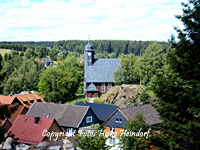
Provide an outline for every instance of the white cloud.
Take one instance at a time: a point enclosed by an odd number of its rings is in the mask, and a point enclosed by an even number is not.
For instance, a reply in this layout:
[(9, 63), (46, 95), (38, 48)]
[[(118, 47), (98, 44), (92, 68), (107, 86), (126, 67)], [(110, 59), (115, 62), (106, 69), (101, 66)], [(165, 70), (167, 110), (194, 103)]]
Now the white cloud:
[(45, 40), (58, 40), (77, 39), (86, 40), (88, 35), (91, 34), (91, 39), (115, 39), (138, 40), (167, 40), (174, 31), (172, 26), (178, 26), (182, 24), (175, 19), (174, 15), (181, 14), (181, 6), (179, 0), (173, 1), (175, 0), (142, 0), (138, 1), (128, 0), (85, 0), (71, 0), (67, 1), (61, 0), (46, 0), (40, 1), (18, 0), (14, 0), (14, 2), (3, 3), (0, 9), (0, 40), (38, 40), (36, 41)]

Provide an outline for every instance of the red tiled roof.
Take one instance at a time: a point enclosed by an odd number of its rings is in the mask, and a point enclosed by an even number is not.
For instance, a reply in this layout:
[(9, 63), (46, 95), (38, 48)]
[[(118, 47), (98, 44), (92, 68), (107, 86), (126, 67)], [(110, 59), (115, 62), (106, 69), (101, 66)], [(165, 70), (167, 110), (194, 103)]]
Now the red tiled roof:
[(83, 62), (84, 62), (84, 59), (80, 57), (80, 61)]
[(11, 96), (0, 96), (0, 103), (7, 104), (11, 104), (13, 101), (15, 97)]
[(30, 93), (26, 94), (23, 94), (15, 95), (15, 97), (19, 98), (23, 101), (27, 101), (34, 100), (35, 101), (39, 99), (43, 102), (45, 102), (43, 98), (36, 93)]
[(42, 134), (45, 129), (48, 131), (52, 125), (55, 120), (54, 118), (48, 118), (40, 117), (39, 121), (36, 125), (34, 121), (35, 117), (31, 116), (21, 115), (19, 115), (8, 132), (12, 131), (11, 132), (15, 135), (15, 138), (19, 138), (18, 142), (20, 142), (30, 144), (37, 144), (43, 141), (44, 137), (43, 138)]
[[(8, 118), (11, 122), (12, 124), (14, 122), (18, 115), (23, 114), (25, 114), (26, 113), (28, 109), (24, 106), (21, 106), (19, 104), (17, 110), (13, 113), (12, 113), (10, 118)], [(3, 106), (8, 105), (9, 108), (16, 106), (16, 105), (2, 104), (0, 104), (0, 106)], [(2, 124), (4, 120), (0, 120), (0, 126)]]
[[(18, 108), (12, 115), (11, 113), (11, 117), (8, 119), (13, 123), (18, 116), (18, 115), (23, 114), (24, 114), (29, 110), (24, 106), (18, 106)], [(12, 106), (14, 106), (13, 104)]]
[(26, 94), (20, 94), (12, 96), (0, 96), (0, 103), (8, 104), (12, 104), (13, 101), (16, 97), (22, 104), (22, 105), (26, 106), (30, 106), (33, 104), (29, 101), (33, 101), (37, 102), (37, 100), (41, 100), (41, 102), (45, 103), (44, 99), (36, 93), (28, 93)]

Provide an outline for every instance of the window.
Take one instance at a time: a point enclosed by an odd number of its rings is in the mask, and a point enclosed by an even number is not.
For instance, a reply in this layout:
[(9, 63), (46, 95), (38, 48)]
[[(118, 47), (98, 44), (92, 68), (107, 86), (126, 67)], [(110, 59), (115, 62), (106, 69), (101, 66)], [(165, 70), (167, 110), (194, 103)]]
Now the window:
[(88, 56), (91, 56), (91, 52), (88, 52)]
[(119, 122), (119, 118), (116, 118), (116, 123), (118, 123)]
[(28, 104), (28, 102), (27, 101), (23, 101), (24, 104)]
[(21, 133), (22, 135), (24, 132), (24, 130), (22, 130)]
[(116, 123), (122, 123), (122, 118), (116, 118)]
[(86, 118), (86, 123), (91, 123), (92, 121), (92, 116)]
[(112, 88), (112, 83), (108, 83), (108, 90)]
[(101, 91), (104, 92), (105, 92), (105, 83), (101, 83)]
[(74, 128), (67, 128), (66, 132), (69, 134), (72, 134), (74, 132), (73, 129)]
[(88, 56), (89, 62), (92, 62), (91, 56), (91, 52), (88, 52)]
[(111, 132), (115, 132), (115, 128), (111, 127), (110, 127), (109, 131)]
[(115, 138), (111, 137), (109, 140), (109, 143), (111, 143), (115, 144)]
[(49, 118), (50, 116), (50, 114), (48, 114), (47, 113), (46, 118)]

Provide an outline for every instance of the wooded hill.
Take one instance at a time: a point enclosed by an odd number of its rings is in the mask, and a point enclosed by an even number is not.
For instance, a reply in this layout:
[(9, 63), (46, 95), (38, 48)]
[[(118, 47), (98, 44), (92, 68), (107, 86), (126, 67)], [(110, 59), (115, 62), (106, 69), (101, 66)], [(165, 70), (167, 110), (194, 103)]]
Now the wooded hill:
[[(83, 54), (84, 48), (88, 41), (74, 40), (67, 40), (63, 41), (46, 41), (36, 42), (32, 41), (10, 42), (0, 42), (0, 48), (18, 50), (16, 51), (21, 51), (25, 52), (28, 48), (37, 49), (38, 47), (49, 48), (45, 51), (49, 50), (48, 51), (52, 50), (54, 51), (54, 55), (57, 54), (62, 51), (69, 52), (76, 52), (80, 54)], [(99, 53), (103, 53), (101, 54), (108, 53), (113, 53), (113, 55), (109, 57), (117, 57), (121, 54), (133, 54), (136, 56), (140, 55), (140, 51), (142, 55), (143, 52), (144, 54), (145, 49), (155, 41), (139, 41), (119, 40), (93, 40), (95, 41), (90, 41), (90, 42), (98, 54)], [(157, 42), (160, 43), (163, 47), (165, 51), (169, 46), (169, 42)]]

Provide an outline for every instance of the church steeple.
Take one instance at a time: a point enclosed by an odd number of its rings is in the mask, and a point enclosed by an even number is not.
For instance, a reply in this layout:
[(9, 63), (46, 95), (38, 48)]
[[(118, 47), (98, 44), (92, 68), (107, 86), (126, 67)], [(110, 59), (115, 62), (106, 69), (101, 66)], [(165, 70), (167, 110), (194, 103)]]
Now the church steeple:
[(85, 65), (90, 66), (94, 63), (94, 58), (95, 52), (89, 41), (89, 40), (88, 38), (88, 42), (86, 46), (85, 45), (84, 56), (84, 61)]

